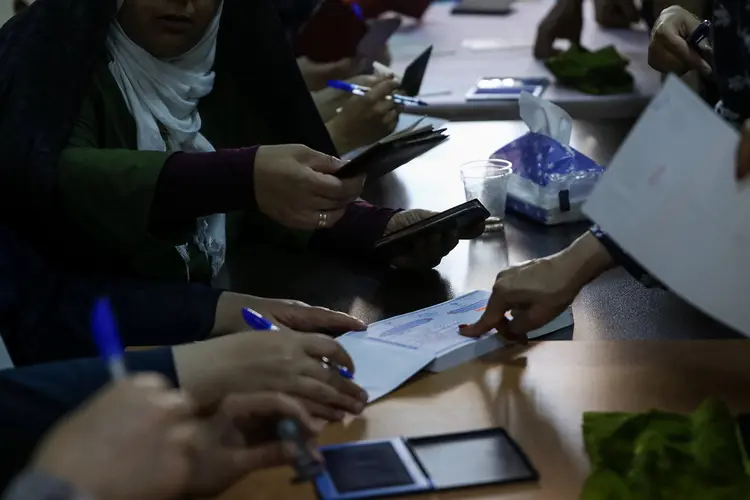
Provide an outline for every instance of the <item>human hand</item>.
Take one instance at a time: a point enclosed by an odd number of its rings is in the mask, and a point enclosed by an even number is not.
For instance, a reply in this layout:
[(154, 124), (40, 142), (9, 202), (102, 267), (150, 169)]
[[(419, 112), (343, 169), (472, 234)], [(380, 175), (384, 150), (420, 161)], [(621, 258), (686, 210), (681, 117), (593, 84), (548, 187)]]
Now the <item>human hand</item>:
[(598, 24), (604, 28), (622, 29), (629, 28), (631, 25), (640, 21), (640, 14), (633, 1), (634, 0), (594, 0), (595, 12), (595, 17)]
[(340, 109), (339, 113), (326, 124), (338, 151), (342, 154), (373, 143), (392, 133), (397, 126), (400, 113), (400, 109), (393, 101), (385, 98), (397, 89), (398, 83), (391, 78), (378, 78), (371, 87), (370, 91), (364, 96), (350, 96)]
[[(459, 239), (472, 239), (481, 235), (484, 229), (483, 223), (460, 233), (456, 229), (435, 233), (426, 234), (423, 238), (417, 241), (413, 247), (407, 254), (399, 256), (392, 260), (391, 265), (401, 269), (431, 269), (437, 266), (441, 261), (458, 243)], [(389, 221), (384, 232), (383, 237), (417, 223), (436, 214), (436, 212), (418, 209), (397, 212)]]
[(741, 129), (741, 135), (740, 142), (737, 153), (736, 170), (737, 180), (744, 180), (750, 173), (750, 120), (745, 120)]
[(319, 63), (315, 62), (304, 56), (297, 59), (298, 66), (301, 72), (307, 86), (310, 91), (316, 91), (325, 88), (329, 80), (345, 80), (354, 76), (361, 72), (361, 64), (350, 58), (328, 63)]
[(294, 332), (282, 329), (282, 331), (254, 331), (214, 338), (203, 342), (178, 346), (173, 349), (176, 370), (182, 387), (202, 405), (210, 404), (229, 394), (267, 391), (284, 393), (298, 398), (313, 415), (331, 420), (341, 420), (346, 412), (360, 414), (367, 400), (367, 393), (354, 383), (341, 376), (334, 370), (324, 367), (320, 361), (324, 357), (354, 373), (353, 362), (341, 345), (327, 336), (315, 334)]
[[(320, 114), (323, 121), (327, 123), (335, 117), (344, 104), (355, 97), (349, 93), (331, 87), (327, 87), (323, 89), (313, 93), (313, 99)], [(349, 83), (371, 88), (386, 78), (385, 76), (365, 75), (359, 75), (352, 78), (345, 80)], [(387, 78), (392, 78), (392, 76), (388, 76)]]
[(191, 402), (183, 393), (170, 389), (166, 381), (157, 375), (138, 375), (105, 388), (77, 411), (62, 421), (43, 442), (33, 460), (32, 468), (68, 482), (77, 490), (95, 499), (120, 500), (170, 500), (182, 495), (190, 477), (193, 449), (197, 442), (198, 429)]
[(278, 393), (255, 393), (230, 396), (224, 399), (216, 411), (210, 413), (202, 423), (195, 452), (195, 461), (187, 490), (191, 496), (204, 498), (217, 496), (242, 477), (256, 470), (290, 464), (297, 458), (298, 450), (279, 440), (276, 426), (281, 419), (288, 418), (296, 419), (301, 425), (302, 430), (309, 438), (309, 451), (320, 459), (320, 455), (313, 445), (313, 439), (320, 430), (320, 426), (297, 400)]
[(712, 50), (708, 44), (701, 44), (701, 55), (691, 49), (686, 41), (700, 24), (700, 20), (684, 8), (677, 6), (670, 6), (662, 11), (655, 23), (652, 32), (648, 52), (648, 63), (654, 69), (662, 73), (674, 73), (680, 76), (691, 70), (696, 70), (705, 76), (709, 76), (712, 72), (712, 66), (708, 61), (712, 60)]
[[(564, 311), (573, 301), (583, 286), (612, 265), (612, 260), (607, 251), (592, 234), (587, 233), (562, 252), (546, 258), (536, 259), (501, 271), (497, 276), (488, 305), (482, 316), (475, 324), (464, 326), (459, 330), (461, 334), (468, 337), (479, 337), (494, 329), (508, 341), (526, 343), (528, 333), (547, 324)], [(509, 310), (513, 320), (505, 316)]]
[(225, 292), (220, 295), (217, 305), (216, 318), (212, 336), (217, 336), (246, 331), (248, 327), (245, 323), (241, 313), (242, 309), (249, 308), (261, 313), (264, 317), (273, 323), (290, 329), (304, 332), (335, 333), (343, 333), (348, 331), (365, 329), (366, 325), (359, 320), (347, 314), (320, 307), (314, 307), (299, 301), (292, 300), (264, 298), (230, 292)]
[(553, 56), (558, 52), (554, 47), (554, 42), (559, 39), (568, 40), (574, 46), (580, 46), (580, 39), (583, 26), (582, 0), (558, 0), (547, 14), (538, 27), (533, 53), (536, 59), (543, 60)]
[(343, 215), (348, 204), (357, 199), (363, 189), (364, 175), (348, 179), (339, 179), (332, 175), (343, 165), (342, 161), (300, 145), (261, 146), (256, 153), (254, 174), (256, 199), (261, 211), (275, 221), (289, 228), (311, 230), (329, 227), (336, 223)]

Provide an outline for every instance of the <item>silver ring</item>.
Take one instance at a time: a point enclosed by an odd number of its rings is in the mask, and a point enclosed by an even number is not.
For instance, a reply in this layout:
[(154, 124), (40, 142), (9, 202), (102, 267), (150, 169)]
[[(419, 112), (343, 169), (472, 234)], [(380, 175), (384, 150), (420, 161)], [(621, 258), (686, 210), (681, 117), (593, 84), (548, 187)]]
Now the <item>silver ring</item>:
[(328, 214), (325, 212), (320, 212), (319, 214), (318, 227), (321, 228), (325, 228), (327, 227), (328, 219)]

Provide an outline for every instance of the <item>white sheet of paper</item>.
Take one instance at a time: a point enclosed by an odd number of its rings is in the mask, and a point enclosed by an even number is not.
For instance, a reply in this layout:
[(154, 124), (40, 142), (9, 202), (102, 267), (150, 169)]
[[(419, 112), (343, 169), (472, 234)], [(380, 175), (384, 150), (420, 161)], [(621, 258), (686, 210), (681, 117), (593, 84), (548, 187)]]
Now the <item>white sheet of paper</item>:
[(400, 386), (430, 363), (436, 357), (431, 353), (405, 349), (384, 343), (370, 341), (353, 336), (344, 336), (337, 338), (339, 342), (354, 360), (355, 368), (354, 381), (369, 393), (368, 404), (391, 392)]
[(676, 77), (670, 77), (659, 94), (653, 100), (615, 156), (605, 174), (584, 206), (584, 212), (604, 229), (621, 248), (672, 291), (716, 319), (750, 336), (750, 266), (747, 259), (750, 246), (750, 184), (735, 181), (735, 155), (740, 135)]
[[(369, 393), (371, 402), (393, 391), (417, 373), (427, 367), (431, 371), (438, 371), (469, 361), (503, 346), (503, 342), (491, 332), (479, 339), (466, 338), (459, 334), (459, 324), (476, 322), (486, 307), (491, 292), (475, 291), (440, 304), (370, 324), (366, 331), (350, 332), (337, 338), (352, 358), (356, 369), (354, 380)], [(536, 338), (571, 325), (573, 321), (572, 314), (567, 310), (547, 326), (530, 333), (530, 338)], [(434, 363), (442, 363), (443, 367), (437, 369)]]

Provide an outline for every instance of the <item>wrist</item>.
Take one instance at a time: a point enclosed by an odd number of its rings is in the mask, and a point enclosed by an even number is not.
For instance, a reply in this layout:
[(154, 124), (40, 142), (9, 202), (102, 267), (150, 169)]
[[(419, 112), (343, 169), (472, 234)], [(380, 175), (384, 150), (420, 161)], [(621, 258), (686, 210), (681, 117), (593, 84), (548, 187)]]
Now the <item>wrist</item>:
[(589, 232), (587, 232), (567, 248), (561, 252), (558, 256), (569, 270), (574, 278), (571, 283), (579, 289), (595, 279), (600, 275), (614, 266), (614, 262), (611, 256), (605, 247), (600, 243), (596, 237)]
[(219, 297), (217, 302), (214, 325), (211, 331), (211, 337), (226, 335), (236, 333), (247, 330), (248, 328), (244, 321), (241, 310), (247, 307), (257, 309), (257, 304), (263, 300), (261, 298), (248, 295), (231, 292), (223, 292)]

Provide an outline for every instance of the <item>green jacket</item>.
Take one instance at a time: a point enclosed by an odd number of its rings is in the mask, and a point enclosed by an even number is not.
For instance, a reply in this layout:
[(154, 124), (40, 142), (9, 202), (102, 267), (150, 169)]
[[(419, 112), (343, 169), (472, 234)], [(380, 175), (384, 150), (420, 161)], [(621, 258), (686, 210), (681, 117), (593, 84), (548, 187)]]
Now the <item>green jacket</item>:
[[(195, 225), (177, 228), (167, 237), (158, 238), (148, 232), (150, 209), (159, 174), (170, 153), (137, 150), (136, 124), (114, 79), (105, 63), (98, 67), (66, 149), (62, 153), (59, 166), (59, 186), (67, 216), (76, 229), (91, 237), (98, 248), (111, 249), (114, 261), (125, 266), (128, 273), (157, 278), (187, 277), (194, 281), (210, 280), (210, 266), (208, 261), (192, 242)], [(199, 108), (202, 120), (202, 134), (218, 149), (278, 142), (279, 134), (261, 124), (261, 113), (228, 75), (218, 73), (212, 93), (201, 101)], [(272, 238), (287, 236), (304, 245), (309, 234), (300, 232), (295, 234), (271, 223), (261, 213), (228, 214), (228, 236), (238, 233), (241, 220), (249, 219), (251, 224), (264, 224), (264, 235), (274, 231)], [(175, 247), (188, 241), (191, 257), (189, 271)]]

